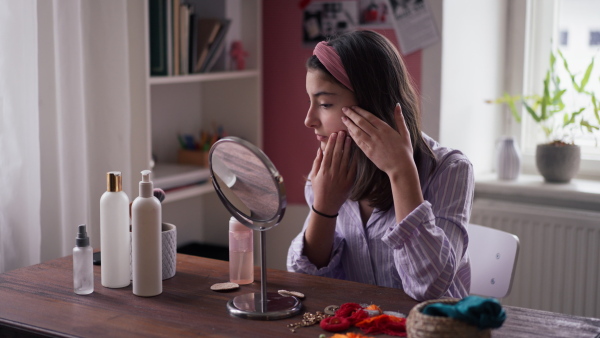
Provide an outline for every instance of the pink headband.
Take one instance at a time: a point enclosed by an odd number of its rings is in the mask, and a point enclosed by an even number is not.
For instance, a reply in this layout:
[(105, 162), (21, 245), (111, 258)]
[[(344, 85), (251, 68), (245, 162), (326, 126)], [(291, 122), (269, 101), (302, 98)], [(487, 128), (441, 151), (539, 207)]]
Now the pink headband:
[(354, 91), (350, 81), (346, 72), (344, 68), (340, 57), (332, 46), (327, 45), (325, 41), (320, 41), (316, 46), (313, 53), (325, 67), (334, 77), (336, 79), (345, 86), (352, 91)]

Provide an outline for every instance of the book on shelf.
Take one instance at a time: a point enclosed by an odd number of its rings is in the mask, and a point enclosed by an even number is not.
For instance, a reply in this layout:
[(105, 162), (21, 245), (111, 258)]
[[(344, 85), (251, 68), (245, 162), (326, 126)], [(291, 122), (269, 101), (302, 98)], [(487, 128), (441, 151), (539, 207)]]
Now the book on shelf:
[(180, 65), (180, 74), (185, 75), (189, 74), (189, 57), (190, 53), (189, 49), (190, 33), (190, 19), (192, 15), (193, 11), (193, 7), (187, 3), (182, 3), (179, 10), (180, 18)]
[(201, 68), (205, 61), (209, 51), (211, 45), (214, 41), (221, 27), (222, 20), (217, 18), (201, 18), (197, 20), (197, 48), (198, 58), (195, 62), (194, 72), (200, 72)]
[(173, 75), (173, 27), (172, 0), (166, 0), (166, 11), (167, 17), (166, 24), (167, 22), (166, 32), (167, 54), (167, 75)]
[(179, 67), (180, 59), (180, 13), (179, 15), (181, 2), (180, 0), (172, 0), (172, 29), (173, 35), (172, 39), (173, 43), (172, 47), (173, 53), (172, 59), (173, 61), (173, 71), (172, 75), (180, 75), (180, 65)]
[(200, 17), (203, 7), (195, 7), (199, 4), (191, 0), (148, 0), (149, 5), (150, 69), (151, 76), (173, 76), (209, 72), (223, 62), (223, 55), (226, 48), (226, 38), (231, 23), (230, 19), (215, 17)]
[(195, 61), (193, 61), (197, 59), (197, 49), (196, 45), (197, 37), (197, 21), (196, 16), (193, 9), (189, 17), (189, 31), (188, 29), (189, 37), (187, 42), (188, 46), (188, 58), (186, 66), (189, 74), (194, 73)]
[(149, 0), (149, 25), (150, 47), (150, 72), (152, 76), (161, 76), (168, 75), (168, 59), (167, 54), (168, 50), (167, 43), (167, 4), (166, 0)]
[(221, 19), (221, 26), (213, 42), (209, 48), (208, 54), (204, 63), (201, 67), (200, 72), (210, 72), (222, 54), (225, 47), (225, 38), (227, 34), (231, 21), (232, 20), (226, 19)]

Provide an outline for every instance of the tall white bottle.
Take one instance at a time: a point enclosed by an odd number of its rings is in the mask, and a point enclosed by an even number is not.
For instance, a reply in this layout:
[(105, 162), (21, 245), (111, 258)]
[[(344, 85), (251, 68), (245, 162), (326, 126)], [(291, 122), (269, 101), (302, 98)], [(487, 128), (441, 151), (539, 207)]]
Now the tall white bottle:
[(139, 196), (134, 201), (132, 205), (132, 257), (133, 279), (133, 293), (138, 296), (150, 297), (158, 295), (162, 293), (162, 256), (161, 227), (162, 219), (160, 202), (153, 194), (153, 184), (150, 180), (151, 170), (145, 170), (141, 172), (142, 176), (142, 180), (139, 184)]
[(100, 223), (101, 245), (101, 283), (104, 287), (113, 288), (127, 287), (130, 283), (131, 271), (130, 257), (131, 247), (129, 224), (129, 198), (122, 189), (122, 179), (121, 172), (117, 171), (107, 172), (107, 191), (102, 194), (100, 201)]

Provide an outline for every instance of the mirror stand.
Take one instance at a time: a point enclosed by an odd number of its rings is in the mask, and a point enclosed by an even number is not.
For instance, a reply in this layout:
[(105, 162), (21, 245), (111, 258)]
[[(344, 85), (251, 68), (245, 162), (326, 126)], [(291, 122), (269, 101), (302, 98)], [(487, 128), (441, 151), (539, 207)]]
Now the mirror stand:
[(250, 293), (238, 296), (234, 298), (227, 303), (227, 308), (230, 314), (238, 317), (251, 319), (266, 320), (273, 320), (285, 318), (293, 316), (301, 310), (302, 304), (296, 297), (290, 296), (285, 296), (272, 292), (266, 293), (266, 231), (260, 231), (261, 265), (261, 293)]
[(283, 179), (267, 156), (257, 147), (245, 140), (235, 137), (225, 137), (214, 144), (211, 148), (209, 155), (209, 161), (212, 181), (218, 196), (231, 214), (241, 223), (247, 227), (260, 232), (261, 276), (261, 292), (244, 294), (234, 298), (227, 303), (228, 312), (233, 316), (244, 318), (262, 320), (274, 320), (293, 316), (301, 310), (302, 305), (299, 299), (293, 296), (284, 296), (278, 293), (266, 293), (266, 230), (278, 225), (284, 215), (286, 203), (285, 189)]

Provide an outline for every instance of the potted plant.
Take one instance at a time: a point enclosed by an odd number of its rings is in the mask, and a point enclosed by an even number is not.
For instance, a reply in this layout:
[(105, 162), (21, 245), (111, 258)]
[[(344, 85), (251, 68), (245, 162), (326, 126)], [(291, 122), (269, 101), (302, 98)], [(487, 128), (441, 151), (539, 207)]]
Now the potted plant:
[[(501, 97), (487, 103), (506, 104), (515, 120), (520, 123), (522, 118), (517, 106), (518, 102), (522, 103), (529, 116), (539, 125), (548, 142), (536, 145), (536, 165), (538, 170), (547, 182), (562, 183), (569, 182), (578, 172), (581, 159), (580, 147), (575, 144), (575, 139), (586, 134), (593, 134), (600, 129), (600, 103), (597, 99), (597, 93), (586, 90), (594, 65), (594, 57), (581, 77), (571, 72), (568, 62), (559, 49), (557, 53), (568, 76), (567, 80), (558, 75), (555, 68), (557, 59), (555, 53), (550, 52), (550, 65), (543, 81), (542, 94), (537, 94), (526, 96), (505, 94)], [(592, 111), (592, 118), (582, 113)], [(565, 102), (565, 98), (569, 96), (569, 106)]]

